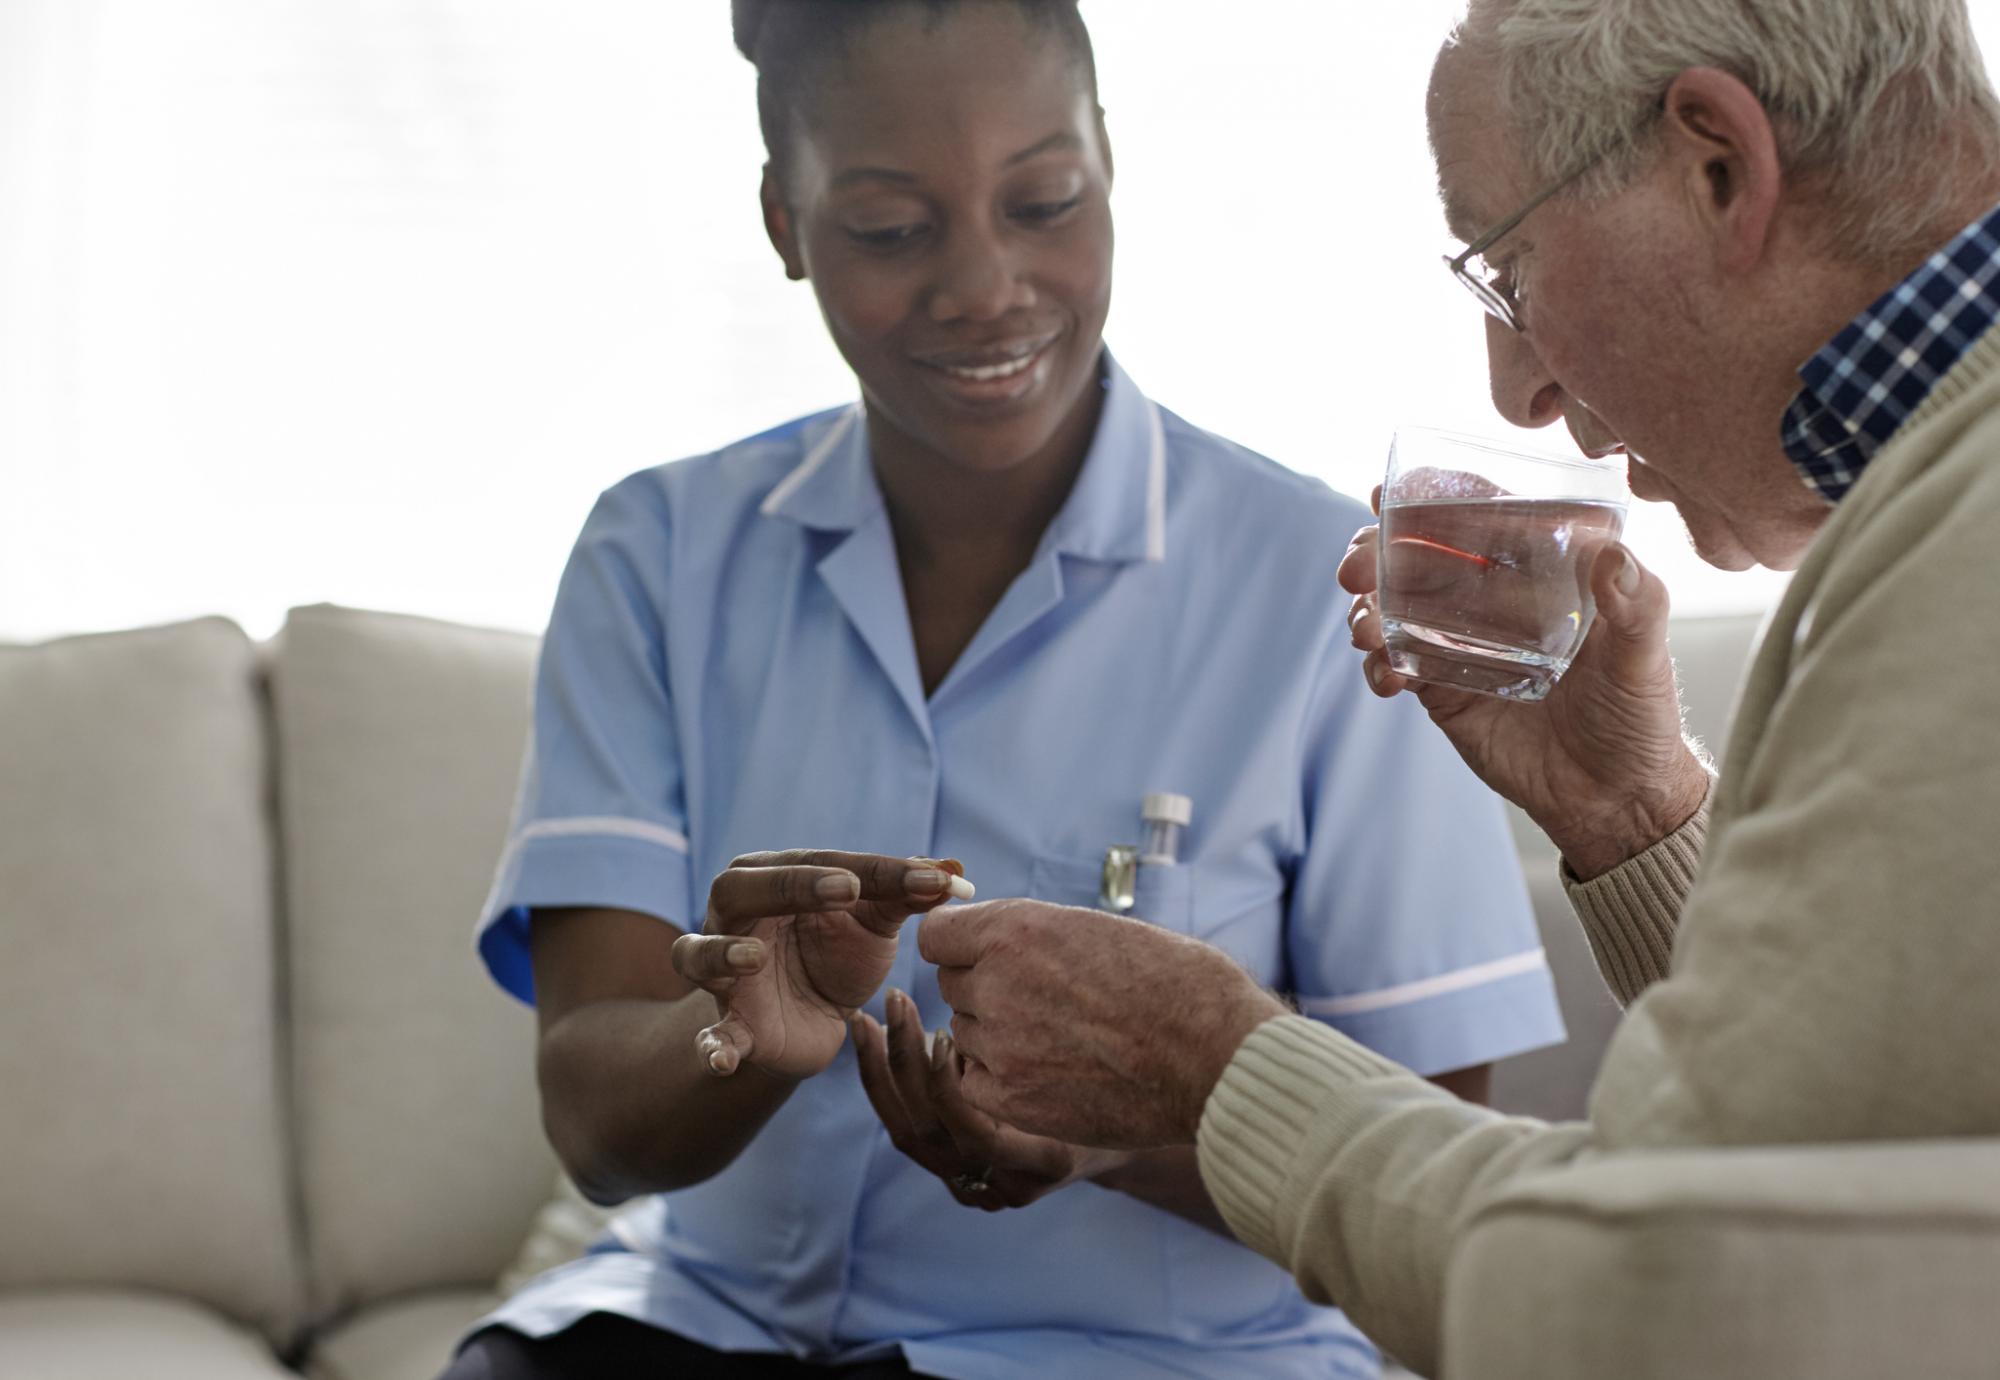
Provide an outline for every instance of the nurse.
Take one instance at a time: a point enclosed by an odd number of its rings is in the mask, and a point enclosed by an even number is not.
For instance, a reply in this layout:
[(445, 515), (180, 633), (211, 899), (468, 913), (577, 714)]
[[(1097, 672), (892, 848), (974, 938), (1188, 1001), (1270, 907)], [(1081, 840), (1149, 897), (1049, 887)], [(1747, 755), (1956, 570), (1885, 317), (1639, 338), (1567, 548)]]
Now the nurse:
[[(1367, 513), (1357, 504), (1183, 421), (1148, 399), (1101, 344), (1112, 281), (1111, 168), (1088, 37), (1072, 0), (738, 0), (737, 42), (758, 66), (768, 233), (790, 277), (809, 281), (862, 397), (708, 455), (637, 473), (604, 494), (577, 543), (546, 634), (523, 790), (478, 944), (497, 981), (538, 1008), (545, 1124), (567, 1171), (595, 1199), (636, 1202), (597, 1251), (541, 1277), (484, 1321), (450, 1377), (908, 1375), (1006, 1380), (1373, 1376), (1378, 1358), (1338, 1313), (1307, 1305), (1284, 1274), (1219, 1234), (1190, 1159), (1086, 1155), (957, 1114), (950, 1047), (926, 1063), (918, 1031), (949, 1020), (906, 918), (949, 901), (955, 857), (984, 894), (1096, 905), (1107, 846), (1138, 842), (1144, 797), (1170, 791), (1193, 801), (1177, 854), (1138, 866), (1132, 914), (1221, 947), (1315, 1015), (1460, 1092), (1479, 1094), (1488, 1062), (1561, 1038), (1561, 1027), (1503, 819), (1416, 708), (1368, 696), (1351, 673), (1333, 565)], [(1226, 170), (1189, 167), (1190, 194), (1226, 195)]]

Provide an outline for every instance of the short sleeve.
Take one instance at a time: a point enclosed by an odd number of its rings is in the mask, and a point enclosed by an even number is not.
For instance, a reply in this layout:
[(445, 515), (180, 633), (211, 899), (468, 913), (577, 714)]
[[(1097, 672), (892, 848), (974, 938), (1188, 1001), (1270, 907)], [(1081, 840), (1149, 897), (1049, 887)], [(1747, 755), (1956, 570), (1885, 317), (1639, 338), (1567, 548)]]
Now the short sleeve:
[(1305, 845), (1295, 871), (1287, 918), (1288, 956), (1299, 1009), (1418, 1073), (1430, 1075), (1489, 1062), (1563, 1040), (1566, 1034), (1514, 844), (1498, 797), (1476, 779), (1412, 695), (1381, 701), (1366, 690), (1358, 655), (1344, 645), (1328, 648), (1311, 701), (1301, 756)]
[(689, 850), (680, 749), (669, 682), (664, 608), (671, 532), (665, 500), (643, 475), (605, 492), (585, 524), (560, 584), (537, 670), (531, 732), (509, 839), (481, 919), (477, 949), (497, 983), (523, 1001), (534, 1001), (528, 942), (529, 912), (537, 906), (595, 906), (639, 911), (685, 925), (691, 903)]

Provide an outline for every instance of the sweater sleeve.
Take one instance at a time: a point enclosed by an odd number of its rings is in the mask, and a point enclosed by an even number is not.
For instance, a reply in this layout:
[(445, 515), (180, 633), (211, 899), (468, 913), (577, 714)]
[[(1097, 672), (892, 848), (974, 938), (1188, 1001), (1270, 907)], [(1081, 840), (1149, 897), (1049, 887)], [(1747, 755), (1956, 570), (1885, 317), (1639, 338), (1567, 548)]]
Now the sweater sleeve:
[(1586, 882), (1576, 880), (1565, 864), (1558, 863), (1566, 893), (1583, 927), (1604, 978), (1621, 1006), (1628, 1006), (1643, 989), (1667, 975), (1681, 911), (1691, 888), (1706, 841), (1709, 816), (1708, 797), (1694, 815), (1671, 835), (1611, 871)]
[(1308, 1299), (1340, 1306), (1379, 1345), (1415, 1370), (1434, 1373), (1445, 1266), (1460, 1223), (1491, 1189), (1529, 1171), (1571, 1160), (1589, 1141), (1584, 1125), (1554, 1126), (1468, 1104), (1316, 1021), (1292, 1015), (1265, 1022), (1242, 1046), (1207, 1102), (1198, 1136), (1200, 1171), (1224, 1219), (1241, 1241), (1292, 1272)]

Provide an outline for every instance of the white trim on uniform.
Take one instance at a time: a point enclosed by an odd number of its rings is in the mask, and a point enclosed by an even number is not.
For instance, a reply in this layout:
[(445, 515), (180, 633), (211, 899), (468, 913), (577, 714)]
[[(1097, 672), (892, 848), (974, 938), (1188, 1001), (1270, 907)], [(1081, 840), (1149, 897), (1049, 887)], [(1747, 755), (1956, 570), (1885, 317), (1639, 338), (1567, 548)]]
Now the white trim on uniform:
[(537, 821), (521, 830), (512, 842), (514, 849), (538, 838), (590, 836), (609, 836), (627, 838), (653, 843), (683, 854), (691, 853), (691, 844), (684, 834), (657, 824), (620, 817), (572, 817)]
[(1420, 980), (1374, 991), (1339, 997), (1302, 999), (1299, 1003), (1301, 1011), (1311, 1016), (1335, 1018), (1373, 1012), (1463, 990), (1548, 967), (1545, 950), (1539, 947), (1519, 954)]
[(856, 404), (847, 410), (798, 466), (773, 489), (760, 506), (760, 514), (770, 517), (808, 480), (847, 435), (861, 411), (860, 405)]
[(1166, 552), (1166, 448), (1161, 408), (1149, 401), (1151, 444), (1147, 496), (1147, 532), (1146, 559), (1153, 562), (1164, 561)]

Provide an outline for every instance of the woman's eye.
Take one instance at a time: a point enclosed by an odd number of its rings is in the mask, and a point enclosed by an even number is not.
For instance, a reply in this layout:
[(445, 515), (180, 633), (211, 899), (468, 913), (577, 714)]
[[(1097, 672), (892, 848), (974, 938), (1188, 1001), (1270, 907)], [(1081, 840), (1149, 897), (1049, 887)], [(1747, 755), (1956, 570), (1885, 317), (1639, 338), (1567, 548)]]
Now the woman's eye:
[(1078, 206), (1083, 198), (1079, 195), (1062, 201), (1036, 202), (1016, 207), (1011, 213), (1015, 219), (1032, 223), (1050, 222), (1060, 218)]
[(874, 249), (893, 249), (900, 248), (915, 241), (929, 228), (921, 223), (908, 224), (867, 229), (851, 229), (848, 233), (851, 239), (864, 247)]

